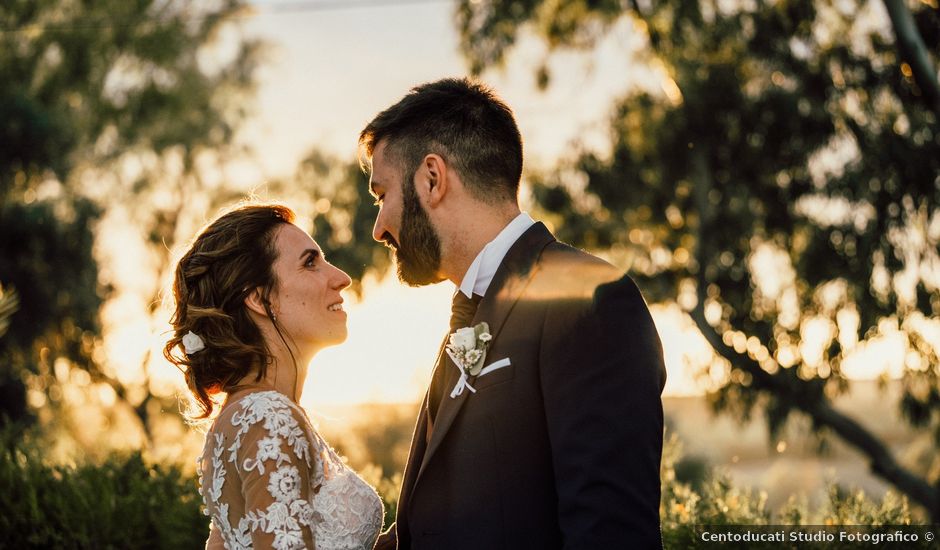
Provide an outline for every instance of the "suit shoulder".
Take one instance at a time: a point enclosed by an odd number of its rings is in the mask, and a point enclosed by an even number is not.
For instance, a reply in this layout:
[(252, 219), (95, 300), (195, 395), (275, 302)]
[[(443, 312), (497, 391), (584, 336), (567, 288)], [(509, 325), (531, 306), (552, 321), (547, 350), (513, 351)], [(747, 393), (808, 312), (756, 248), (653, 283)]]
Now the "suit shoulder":
[(545, 247), (538, 261), (538, 271), (532, 282), (532, 287), (534, 291), (557, 298), (590, 298), (598, 286), (620, 279), (624, 274), (605, 260), (561, 242), (554, 242)]

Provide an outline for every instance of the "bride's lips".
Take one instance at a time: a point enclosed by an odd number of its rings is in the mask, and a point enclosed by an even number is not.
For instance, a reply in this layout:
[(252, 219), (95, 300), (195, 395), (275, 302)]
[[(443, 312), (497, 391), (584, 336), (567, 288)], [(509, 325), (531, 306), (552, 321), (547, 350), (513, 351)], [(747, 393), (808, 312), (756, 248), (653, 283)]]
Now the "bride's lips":
[(343, 304), (343, 300), (341, 300), (332, 304), (331, 304), (327, 307), (328, 311), (332, 312), (336, 312), (345, 313), (342, 306)]

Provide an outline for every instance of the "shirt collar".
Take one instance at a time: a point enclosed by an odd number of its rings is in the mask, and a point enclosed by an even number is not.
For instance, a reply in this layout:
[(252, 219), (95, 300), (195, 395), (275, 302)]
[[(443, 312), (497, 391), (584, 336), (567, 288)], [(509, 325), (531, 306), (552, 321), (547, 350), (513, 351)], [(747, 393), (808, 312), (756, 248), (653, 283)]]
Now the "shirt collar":
[(468, 269), (458, 289), (469, 298), (474, 294), (484, 296), (498, 268), (511, 247), (535, 222), (526, 212), (522, 212), (511, 221), (501, 232), (480, 251)]

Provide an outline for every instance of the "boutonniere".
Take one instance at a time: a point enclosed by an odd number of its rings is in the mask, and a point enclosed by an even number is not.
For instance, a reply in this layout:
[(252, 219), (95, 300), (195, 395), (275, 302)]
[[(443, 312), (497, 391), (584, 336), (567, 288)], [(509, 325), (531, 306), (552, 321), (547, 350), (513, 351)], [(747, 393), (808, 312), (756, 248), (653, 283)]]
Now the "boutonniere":
[(472, 327), (461, 328), (450, 335), (449, 340), (445, 348), (447, 353), (461, 372), (460, 378), (449, 396), (455, 398), (463, 393), (464, 387), (473, 392), (477, 391), (468, 382), (468, 377), (479, 375), (485, 359), (487, 349), (492, 339), (487, 322), (482, 322)]

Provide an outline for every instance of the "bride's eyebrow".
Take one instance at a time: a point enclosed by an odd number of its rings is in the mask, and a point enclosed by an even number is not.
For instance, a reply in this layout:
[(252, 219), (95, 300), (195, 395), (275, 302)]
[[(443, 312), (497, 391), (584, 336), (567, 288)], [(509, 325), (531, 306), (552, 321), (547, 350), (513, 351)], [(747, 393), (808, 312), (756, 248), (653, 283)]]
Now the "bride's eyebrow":
[(320, 251), (316, 249), (306, 249), (301, 253), (300, 258), (301, 261), (305, 261), (309, 258), (315, 259), (321, 255)]

